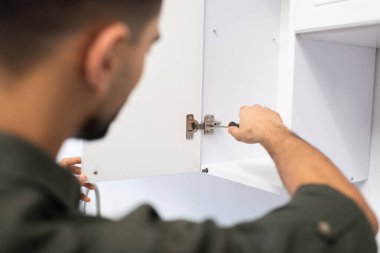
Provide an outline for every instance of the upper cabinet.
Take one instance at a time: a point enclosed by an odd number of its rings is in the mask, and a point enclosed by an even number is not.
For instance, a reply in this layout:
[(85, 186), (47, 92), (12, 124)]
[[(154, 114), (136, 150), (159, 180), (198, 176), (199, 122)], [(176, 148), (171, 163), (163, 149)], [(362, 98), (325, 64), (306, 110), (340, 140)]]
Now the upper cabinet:
[(296, 0), (296, 32), (302, 32), (317, 31), (321, 30), (341, 28), (364, 25), (368, 25), (380, 22), (380, 0)]
[[(119, 116), (105, 139), (85, 144), (84, 153), (84, 168), (91, 181), (113, 180), (206, 170), (210, 174), (269, 191), (282, 192), (283, 188), (275, 167), (269, 156), (260, 145), (248, 145), (236, 142), (225, 129), (216, 128), (209, 132), (202, 130), (189, 134), (192, 124), (187, 121), (197, 120), (199, 124), (205, 123), (208, 115), (212, 115), (216, 121), (226, 124), (233, 120), (238, 122), (240, 106), (260, 104), (276, 109), (279, 95), (279, 86), (291, 84), (290, 78), (284, 78), (281, 73), (285, 73), (292, 58), (288, 54), (290, 32), (287, 20), (289, 16), (288, 0), (191, 0), (171, 1), (164, 1), (161, 27), (162, 39), (148, 57), (147, 69), (141, 84)], [(187, 115), (194, 115), (190, 119)]]

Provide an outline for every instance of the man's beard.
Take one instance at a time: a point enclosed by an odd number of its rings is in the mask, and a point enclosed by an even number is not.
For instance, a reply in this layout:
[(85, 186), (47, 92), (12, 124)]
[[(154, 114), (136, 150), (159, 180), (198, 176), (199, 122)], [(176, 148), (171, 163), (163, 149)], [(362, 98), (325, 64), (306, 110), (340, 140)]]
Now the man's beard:
[(87, 120), (82, 128), (79, 132), (75, 137), (76, 138), (85, 140), (90, 141), (98, 140), (103, 138), (106, 136), (111, 125), (116, 118), (118, 114), (117, 112), (110, 120), (106, 121), (102, 121), (95, 117), (93, 117)]

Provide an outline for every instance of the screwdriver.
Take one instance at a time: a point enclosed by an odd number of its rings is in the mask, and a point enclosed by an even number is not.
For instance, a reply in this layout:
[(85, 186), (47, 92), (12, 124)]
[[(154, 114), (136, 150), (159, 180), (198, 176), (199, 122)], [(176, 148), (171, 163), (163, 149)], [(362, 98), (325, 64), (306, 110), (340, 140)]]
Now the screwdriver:
[(215, 126), (213, 127), (220, 128), (224, 128), (235, 127), (239, 128), (240, 126), (241, 125), (235, 122), (230, 122), (228, 126), (224, 126), (218, 125), (220, 126)]

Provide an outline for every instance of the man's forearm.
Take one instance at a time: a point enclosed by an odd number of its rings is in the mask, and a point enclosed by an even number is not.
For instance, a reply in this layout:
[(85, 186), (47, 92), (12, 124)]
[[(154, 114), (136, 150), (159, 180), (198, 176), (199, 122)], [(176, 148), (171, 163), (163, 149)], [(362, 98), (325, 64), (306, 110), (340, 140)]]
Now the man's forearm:
[(309, 184), (321, 184), (329, 186), (341, 192), (355, 201), (364, 212), (376, 233), (378, 229), (377, 219), (360, 193), (343, 175), (335, 165), (324, 155), (319, 151), (289, 131), (284, 129), (279, 129), (262, 143), (273, 159), (278, 169), (279, 173), (286, 188), (292, 196), (301, 186)]

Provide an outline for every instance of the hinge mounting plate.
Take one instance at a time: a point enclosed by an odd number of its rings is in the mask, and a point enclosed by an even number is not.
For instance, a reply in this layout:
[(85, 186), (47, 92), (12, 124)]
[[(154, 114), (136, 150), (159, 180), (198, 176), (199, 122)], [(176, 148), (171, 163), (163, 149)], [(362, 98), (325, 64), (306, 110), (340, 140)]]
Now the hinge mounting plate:
[(186, 139), (188, 140), (192, 140), (194, 139), (194, 135), (198, 130), (202, 130), (203, 131), (205, 135), (213, 135), (214, 133), (214, 128), (219, 127), (221, 126), (221, 122), (215, 120), (215, 119), (214, 115), (207, 115), (204, 117), (204, 121), (203, 123), (199, 123), (195, 118), (193, 114), (189, 114), (186, 118)]

